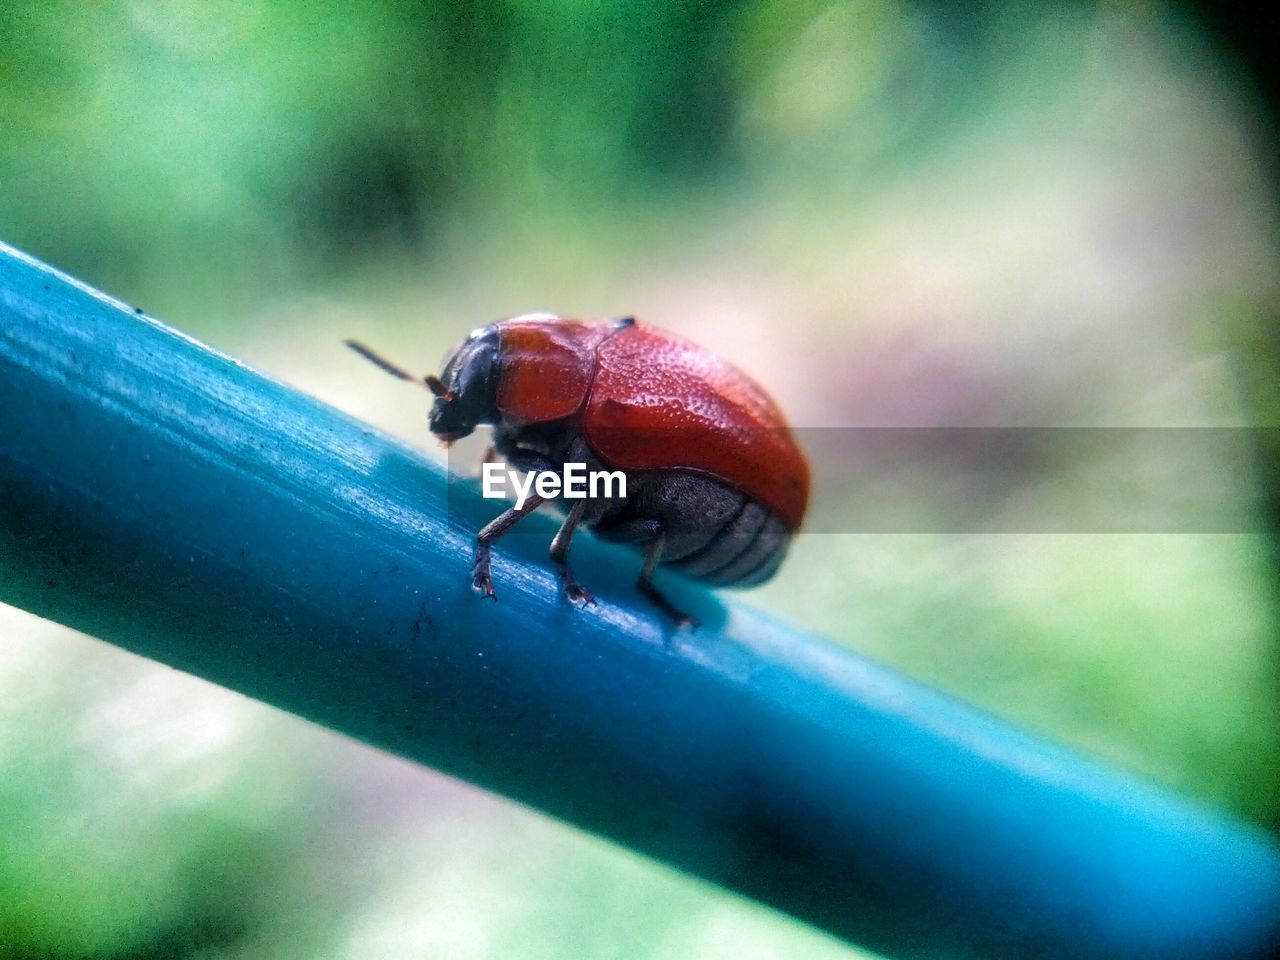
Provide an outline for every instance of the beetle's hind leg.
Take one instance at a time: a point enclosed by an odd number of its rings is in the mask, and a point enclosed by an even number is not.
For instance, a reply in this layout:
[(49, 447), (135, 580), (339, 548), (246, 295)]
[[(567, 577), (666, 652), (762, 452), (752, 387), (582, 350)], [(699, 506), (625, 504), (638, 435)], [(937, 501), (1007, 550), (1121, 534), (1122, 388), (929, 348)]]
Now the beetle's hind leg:
[(659, 532), (649, 545), (642, 571), (637, 581), (637, 589), (679, 627), (697, 628), (698, 624), (697, 620), (676, 608), (666, 596), (659, 591), (653, 582), (653, 577), (662, 554), (665, 543), (665, 533)]
[(490, 557), (492, 545), (518, 522), (541, 505), (546, 498), (531, 495), (520, 508), (512, 508), (505, 511), (484, 527), (477, 536), (475, 560), (473, 568), (473, 587), (481, 591), (483, 595), (497, 600), (490, 572)]
[(582, 519), (588, 502), (584, 499), (578, 501), (570, 510), (552, 542), (550, 550), (550, 557), (556, 566), (567, 597), (572, 602), (593, 605), (597, 602), (594, 598), (577, 580), (568, 564), (568, 556), (573, 534)]

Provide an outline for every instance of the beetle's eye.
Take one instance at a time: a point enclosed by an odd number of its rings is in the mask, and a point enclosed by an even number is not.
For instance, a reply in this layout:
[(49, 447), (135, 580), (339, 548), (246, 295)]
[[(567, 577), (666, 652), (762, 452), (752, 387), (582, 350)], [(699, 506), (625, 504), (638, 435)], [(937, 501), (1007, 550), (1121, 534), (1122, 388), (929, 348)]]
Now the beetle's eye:
[(425, 378), (425, 383), (427, 387), (433, 395), (448, 402), (452, 401), (453, 397), (451, 393), (446, 389), (440, 378), (434, 375), (430, 375)]

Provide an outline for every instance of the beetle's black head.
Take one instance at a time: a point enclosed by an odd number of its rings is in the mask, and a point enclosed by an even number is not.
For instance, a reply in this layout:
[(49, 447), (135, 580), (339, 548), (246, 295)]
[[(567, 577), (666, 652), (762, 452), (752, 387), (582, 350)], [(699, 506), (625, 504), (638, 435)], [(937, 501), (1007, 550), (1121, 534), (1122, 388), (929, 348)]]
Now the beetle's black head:
[(497, 421), (496, 380), (499, 333), (495, 324), (473, 331), (448, 359), (440, 376), (427, 378), (427, 384), (436, 398), (429, 416), (429, 429), (436, 436), (447, 443), (469, 435), (479, 423), (493, 423)]

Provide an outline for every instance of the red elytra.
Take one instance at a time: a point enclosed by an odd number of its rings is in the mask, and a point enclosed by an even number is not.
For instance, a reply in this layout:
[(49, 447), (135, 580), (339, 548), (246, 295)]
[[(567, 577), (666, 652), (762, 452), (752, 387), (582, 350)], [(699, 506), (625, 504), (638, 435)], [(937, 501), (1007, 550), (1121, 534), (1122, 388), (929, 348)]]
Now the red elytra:
[(668, 332), (638, 325), (590, 324), (556, 318), (516, 319), (499, 324), (500, 338), (496, 404), (503, 415), (516, 424), (535, 424), (581, 415), (584, 439), (606, 464), (625, 470), (684, 470), (718, 478), (773, 511), (794, 531), (799, 528), (807, 507), (810, 480), (808, 465), (778, 407), (762, 388), (731, 364), (704, 348)]

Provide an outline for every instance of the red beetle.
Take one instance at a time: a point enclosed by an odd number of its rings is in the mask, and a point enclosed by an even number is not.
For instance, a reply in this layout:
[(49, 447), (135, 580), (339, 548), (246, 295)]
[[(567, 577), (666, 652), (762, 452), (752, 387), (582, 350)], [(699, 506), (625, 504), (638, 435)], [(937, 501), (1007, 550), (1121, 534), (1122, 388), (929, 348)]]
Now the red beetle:
[[(567, 565), (571, 537), (581, 523), (604, 539), (628, 544), (646, 553), (637, 588), (677, 622), (691, 623), (652, 584), (655, 567), (662, 562), (696, 579), (722, 586), (752, 586), (773, 576), (805, 514), (809, 488), (809, 467), (776, 404), (754, 381), (718, 356), (670, 333), (637, 324), (633, 318), (589, 324), (538, 313), (476, 329), (449, 358), (441, 375), (419, 380), (351, 340), (348, 344), (391, 374), (427, 386), (436, 397), (429, 419), (430, 431), (447, 443), (470, 434), (478, 424), (494, 424), (493, 446), (510, 465), (520, 470), (561, 470), (565, 463), (586, 463), (588, 470), (622, 470), (628, 478), (624, 497), (554, 501), (567, 516), (551, 544), (550, 554), (571, 601), (594, 602)], [(472, 583), (487, 596), (495, 596), (490, 571), (491, 544), (546, 499), (531, 495), (521, 508), (507, 510), (479, 532)]]

